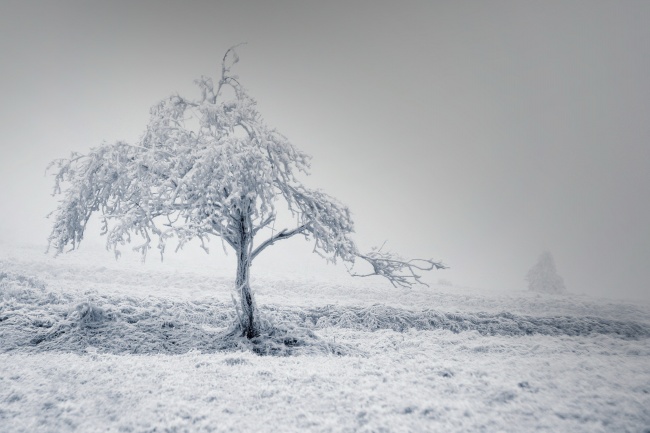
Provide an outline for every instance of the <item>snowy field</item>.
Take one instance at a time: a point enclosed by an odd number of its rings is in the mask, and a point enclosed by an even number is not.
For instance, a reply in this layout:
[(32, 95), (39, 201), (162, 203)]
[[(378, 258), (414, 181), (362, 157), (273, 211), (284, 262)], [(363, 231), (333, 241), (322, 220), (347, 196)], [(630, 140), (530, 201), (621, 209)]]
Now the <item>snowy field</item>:
[(228, 431), (293, 432), (311, 431), (352, 432), (650, 432), (650, 304), (590, 298), (582, 295), (546, 296), (523, 292), (496, 292), (442, 285), (398, 290), (375, 279), (362, 280), (254, 272), (252, 283), (265, 318), (306, 338), (285, 338), (283, 347), (243, 342), (235, 347), (219, 347), (216, 336), (234, 320), (228, 269), (217, 270), (198, 263), (180, 268), (154, 262), (143, 265), (79, 251), (53, 260), (37, 249), (0, 247), (0, 432), (224, 432)]

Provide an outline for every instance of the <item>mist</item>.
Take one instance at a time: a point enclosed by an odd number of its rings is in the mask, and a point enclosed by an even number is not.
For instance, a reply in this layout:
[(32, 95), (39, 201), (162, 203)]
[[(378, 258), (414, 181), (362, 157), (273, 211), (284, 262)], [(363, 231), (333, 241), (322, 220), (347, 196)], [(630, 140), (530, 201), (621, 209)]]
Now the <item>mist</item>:
[[(196, 2), (177, 4), (170, 2), (4, 2), (0, 9), (0, 84), (3, 97), (0, 169), (0, 248), (10, 249), (19, 244), (46, 245), (50, 226), (45, 216), (57, 206), (51, 194), (52, 179), (43, 173), (49, 162), (75, 151), (83, 153), (104, 141), (137, 140), (146, 125), (150, 106), (171, 93), (195, 95), (194, 78), (218, 75), (222, 54), (231, 46), (245, 41), (235, 73), (257, 101), (265, 120), (313, 158), (309, 185), (321, 188), (352, 208), (361, 249), (382, 244), (406, 256), (441, 259), (451, 268), (427, 276), (428, 282), (443, 278), (458, 286), (519, 290), (527, 288), (523, 277), (543, 250), (551, 251), (569, 292), (599, 296), (649, 299), (650, 261), (650, 145), (650, 5), (644, 2), (492, 2), (488, 3), (376, 2)], [(293, 241), (267, 260), (289, 271), (308, 259), (310, 245)], [(88, 232), (82, 248), (103, 243), (96, 230)], [(220, 253), (215, 244), (215, 267)]]

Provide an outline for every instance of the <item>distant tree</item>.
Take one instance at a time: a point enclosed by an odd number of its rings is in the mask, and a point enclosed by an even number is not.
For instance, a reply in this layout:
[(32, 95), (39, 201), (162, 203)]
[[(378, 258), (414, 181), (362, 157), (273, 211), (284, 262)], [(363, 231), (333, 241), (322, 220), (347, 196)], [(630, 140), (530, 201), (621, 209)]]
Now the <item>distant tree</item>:
[(543, 252), (540, 256), (537, 262), (528, 272), (526, 276), (530, 290), (533, 291), (542, 293), (557, 294), (565, 293), (566, 289), (562, 277), (558, 275), (552, 255), (548, 252)]
[[(360, 253), (350, 236), (354, 228), (349, 209), (323, 192), (305, 187), (297, 178), (298, 173), (308, 174), (310, 158), (291, 144), (284, 136), (264, 123), (254, 101), (230, 70), (239, 59), (233, 47), (223, 56), (220, 80), (215, 85), (210, 78), (202, 77), (196, 81), (201, 97), (194, 100), (177, 95), (170, 96), (151, 108), (151, 117), (144, 134), (136, 145), (120, 141), (113, 144), (105, 143), (84, 155), (73, 153), (69, 159), (56, 160), (49, 165), (56, 167), (54, 193), (64, 196), (52, 214), (54, 226), (47, 243), (59, 255), (68, 244), (73, 249), (78, 248), (91, 214), (100, 213), (102, 227), (101, 234), (106, 235), (107, 245), (119, 257), (118, 247), (133, 241), (133, 236), (142, 239), (133, 249), (145, 257), (154, 242), (162, 257), (169, 239), (176, 238), (178, 249), (195, 238), (208, 253), (206, 242), (212, 236), (220, 238), (224, 249), (233, 248), (237, 259), (235, 302), (242, 334), (250, 339), (260, 334), (260, 324), (257, 309), (249, 283), (250, 265), (268, 246), (299, 234), (314, 242), (314, 251), (329, 261), (340, 259), (346, 263), (351, 274), (361, 276), (378, 275), (386, 278), (395, 286), (410, 286), (421, 281), (418, 272), (445, 267), (442, 263), (423, 259), (406, 260), (378, 248), (366, 254)], [(285, 203), (294, 219), (294, 225), (278, 230), (274, 229), (278, 203)], [(357, 258), (369, 262), (371, 270), (363, 274), (353, 273), (352, 268)]]

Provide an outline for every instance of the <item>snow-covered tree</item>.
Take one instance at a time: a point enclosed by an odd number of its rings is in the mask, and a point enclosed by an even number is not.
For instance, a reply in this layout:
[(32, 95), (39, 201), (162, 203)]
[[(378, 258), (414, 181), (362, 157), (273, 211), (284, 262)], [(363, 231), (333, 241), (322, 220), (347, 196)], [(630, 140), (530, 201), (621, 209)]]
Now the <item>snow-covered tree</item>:
[[(105, 143), (84, 155), (73, 153), (70, 158), (53, 161), (56, 170), (54, 192), (63, 196), (57, 209), (50, 215), (54, 221), (48, 247), (60, 254), (68, 244), (73, 249), (78, 247), (92, 213), (99, 213), (107, 245), (118, 256), (120, 246), (141, 239), (133, 248), (144, 256), (155, 246), (162, 256), (170, 239), (174, 238), (178, 249), (196, 238), (206, 251), (209, 237), (219, 237), (224, 249), (233, 248), (237, 258), (235, 302), (242, 334), (250, 338), (259, 335), (260, 323), (249, 281), (251, 263), (269, 246), (299, 234), (314, 242), (314, 252), (333, 262), (339, 259), (348, 264), (350, 272), (357, 259), (369, 262), (371, 271), (359, 276), (377, 275), (385, 277), (395, 286), (408, 286), (421, 282), (418, 271), (445, 268), (440, 262), (421, 259), (405, 260), (380, 248), (363, 255), (349, 236), (355, 231), (349, 209), (320, 190), (309, 189), (299, 181), (298, 174), (308, 174), (310, 157), (291, 144), (282, 134), (265, 124), (252, 98), (231, 71), (238, 58), (233, 46), (222, 59), (221, 79), (215, 84), (211, 78), (202, 77), (196, 81), (201, 96), (193, 100), (174, 94), (152, 107), (150, 120), (141, 139), (135, 145), (121, 141), (111, 144)], [(291, 226), (276, 230), (275, 225), (278, 207), (283, 202), (295, 221)]]
[(542, 293), (557, 294), (565, 293), (566, 289), (562, 277), (558, 275), (552, 255), (546, 251), (541, 254), (537, 262), (527, 273), (526, 278), (529, 286), (529, 290)]

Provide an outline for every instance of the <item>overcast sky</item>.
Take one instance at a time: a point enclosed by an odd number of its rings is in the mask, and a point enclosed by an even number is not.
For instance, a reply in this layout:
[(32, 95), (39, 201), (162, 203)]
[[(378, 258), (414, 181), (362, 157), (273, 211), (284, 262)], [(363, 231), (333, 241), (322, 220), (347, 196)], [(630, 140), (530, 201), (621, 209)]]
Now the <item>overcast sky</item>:
[(266, 120), (314, 158), (309, 185), (321, 188), (351, 207), (357, 226), (357, 239), (362, 249), (388, 240), (388, 247), (405, 255), (439, 258), (453, 268), (429, 277), (430, 282), (442, 277), (456, 284), (482, 288), (524, 289), (524, 276), (543, 250), (550, 250), (570, 292), (650, 299), (650, 1), (474, 1), (424, 2), (122, 1), (0, 1), (0, 85), (1, 104), (0, 247), (8, 249), (11, 242), (45, 243), (50, 227), (44, 217), (57, 203), (50, 195), (51, 178), (42, 176), (48, 161), (116, 139), (136, 140), (144, 130), (151, 105), (173, 92), (195, 96), (192, 80), (202, 75), (216, 76), (222, 55), (229, 46), (245, 41), (236, 72), (257, 101)]

